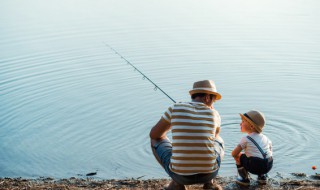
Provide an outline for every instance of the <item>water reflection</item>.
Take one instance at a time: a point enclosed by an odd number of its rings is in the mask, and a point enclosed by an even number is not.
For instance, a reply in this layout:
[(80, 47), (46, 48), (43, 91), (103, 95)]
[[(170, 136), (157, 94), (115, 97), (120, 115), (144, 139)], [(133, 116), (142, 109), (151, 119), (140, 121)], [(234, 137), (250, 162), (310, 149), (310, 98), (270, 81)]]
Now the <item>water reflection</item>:
[(315, 8), (318, 2), (311, 0), (308, 4), (295, 1), (235, 1), (231, 2), (207, 1), (126, 1), (66, 1), (45, 2), (33, 0), (22, 5), (20, 1), (1, 1), (0, 64), (0, 168), (2, 177), (34, 177), (41, 176), (70, 177), (97, 171), (97, 176), (103, 178), (139, 177), (144, 175), (148, 178), (166, 176), (151, 154), (148, 135), (150, 129), (172, 102), (152, 85), (103, 44), (107, 42), (155, 82), (176, 101), (189, 101), (188, 92), (195, 80), (214, 79), (218, 89), (223, 95), (223, 100), (215, 105), (222, 117), (222, 134), (226, 143), (226, 156), (219, 175), (235, 175), (234, 161), (229, 154), (242, 135), (239, 131), (239, 113), (252, 109), (258, 109), (265, 113), (267, 120), (265, 132), (273, 141), (275, 162), (271, 174), (298, 172), (312, 173), (311, 167), (319, 156), (317, 140), (319, 133), (316, 126), (320, 121), (318, 116), (319, 88), (319, 54), (320, 46), (318, 14)]

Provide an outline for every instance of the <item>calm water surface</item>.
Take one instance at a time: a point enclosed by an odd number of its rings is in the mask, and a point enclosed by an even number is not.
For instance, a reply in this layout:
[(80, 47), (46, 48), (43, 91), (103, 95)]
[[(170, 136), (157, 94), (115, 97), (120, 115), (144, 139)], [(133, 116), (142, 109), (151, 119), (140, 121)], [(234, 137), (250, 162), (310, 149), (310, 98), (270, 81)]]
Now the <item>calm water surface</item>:
[(80, 176), (97, 171), (97, 178), (123, 178), (140, 177), (149, 178), (168, 177), (152, 156), (149, 146), (148, 132), (172, 102), (151, 84), (107, 47), (104, 43), (111, 45), (177, 101), (189, 101), (188, 92), (195, 80), (214, 79), (223, 99), (214, 105), (222, 117), (222, 135), (226, 144), (226, 156), (220, 172), (221, 177), (235, 175), (235, 165), (230, 153), (243, 134), (239, 132), (240, 119), (238, 114), (255, 108), (265, 113), (267, 124), (264, 132), (273, 141), (275, 162), (270, 176), (295, 172), (315, 173), (311, 169), (311, 165), (319, 165), (320, 149), (319, 137), (320, 89), (320, 25), (319, 0), (275, 0), (262, 1), (248, 0), (223, 1), (213, 0), (166, 0), (162, 1), (150, 0), (95, 0), (63, 0), (51, 1), (31, 0), (27, 1), (11, 0), (1, 0), (0, 5), (0, 177), (37, 177), (41, 176), (64, 177)]

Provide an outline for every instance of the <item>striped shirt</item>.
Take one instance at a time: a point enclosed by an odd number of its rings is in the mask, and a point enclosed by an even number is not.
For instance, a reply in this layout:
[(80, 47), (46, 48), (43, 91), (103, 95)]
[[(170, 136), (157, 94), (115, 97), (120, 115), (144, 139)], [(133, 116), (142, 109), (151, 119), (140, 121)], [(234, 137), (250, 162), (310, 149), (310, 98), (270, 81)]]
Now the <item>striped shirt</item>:
[(186, 103), (176, 103), (166, 111), (162, 117), (171, 124), (172, 130), (172, 149), (171, 166), (170, 164), (171, 171), (181, 175), (192, 175), (200, 173), (211, 173), (218, 169), (218, 166), (216, 160), (216, 154), (214, 150), (214, 141), (215, 131), (217, 127), (220, 127), (221, 121), (219, 113), (215, 110), (202, 103), (196, 102), (190, 102)]

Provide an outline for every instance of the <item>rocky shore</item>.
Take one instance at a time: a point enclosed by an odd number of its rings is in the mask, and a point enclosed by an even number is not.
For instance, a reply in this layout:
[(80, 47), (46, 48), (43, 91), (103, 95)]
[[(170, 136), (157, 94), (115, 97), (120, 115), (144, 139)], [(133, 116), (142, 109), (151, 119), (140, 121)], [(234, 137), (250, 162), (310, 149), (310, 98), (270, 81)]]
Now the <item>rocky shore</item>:
[[(43, 177), (35, 179), (11, 178), (0, 178), (0, 190), (66, 190), (73, 190), (77, 189), (84, 190), (84, 189), (101, 190), (115, 189), (119, 190), (136, 189), (162, 189), (164, 185), (165, 185), (171, 181), (168, 179), (124, 179), (120, 180), (116, 179), (106, 180), (96, 179), (93, 177), (81, 178), (77, 178), (73, 177), (68, 179), (56, 179), (48, 177)], [(292, 189), (311, 190), (320, 189), (320, 174), (316, 174), (311, 176), (308, 176), (302, 173), (295, 173), (297, 174), (292, 174), (292, 178), (270, 178), (267, 185), (258, 185), (253, 179), (249, 188), (245, 188), (241, 187), (234, 183), (235, 177), (218, 177), (217, 181), (223, 188), (227, 190), (236, 189), (261, 189), (274, 190), (283, 189), (287, 190)], [(202, 189), (202, 185), (191, 185), (186, 187), (189, 189)]]

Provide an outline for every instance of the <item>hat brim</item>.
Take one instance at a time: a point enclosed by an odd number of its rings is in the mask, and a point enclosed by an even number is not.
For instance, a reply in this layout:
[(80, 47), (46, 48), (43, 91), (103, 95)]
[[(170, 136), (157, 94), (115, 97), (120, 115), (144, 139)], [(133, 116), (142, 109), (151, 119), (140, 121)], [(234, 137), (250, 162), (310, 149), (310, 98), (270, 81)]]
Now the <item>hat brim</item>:
[(262, 129), (261, 129), (252, 121), (244, 115), (240, 113), (239, 113), (242, 119), (246, 120), (248, 122), (260, 133), (262, 132)]
[(190, 90), (189, 93), (191, 95), (198, 93), (203, 93), (212, 94), (216, 95), (216, 100), (220, 100), (222, 97), (219, 93), (205, 90)]

